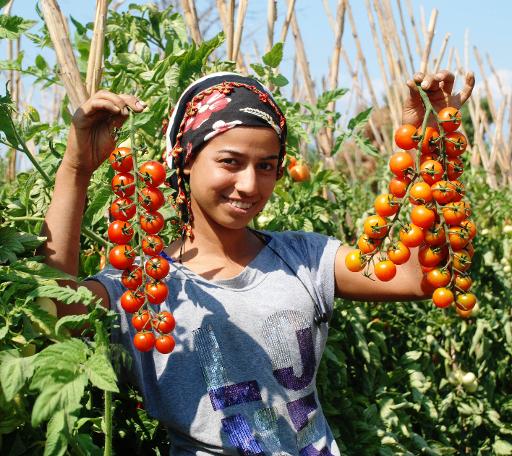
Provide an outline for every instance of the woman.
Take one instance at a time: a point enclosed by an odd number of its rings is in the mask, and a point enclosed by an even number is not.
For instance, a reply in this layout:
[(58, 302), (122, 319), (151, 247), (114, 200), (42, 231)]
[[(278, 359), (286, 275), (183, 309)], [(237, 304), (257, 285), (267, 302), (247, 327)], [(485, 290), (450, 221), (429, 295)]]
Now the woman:
[[(174, 267), (166, 279), (171, 294), (159, 309), (172, 311), (176, 319), (176, 349), (170, 356), (157, 353), (138, 353), (132, 346), (133, 329), (118, 302), (123, 289), (119, 272), (109, 267), (83, 284), (120, 314), (120, 328), (112, 338), (128, 347), (134, 360), (132, 373), (142, 392), (148, 412), (169, 427), (174, 455), (197, 454), (267, 454), (336, 455), (340, 453), (319, 404), (314, 380), (325, 343), (335, 295), (354, 300), (390, 301), (426, 298), (420, 286), (422, 273), (416, 258), (400, 268), (392, 282), (371, 282), (360, 274), (349, 273), (343, 265), (348, 248), (335, 239), (318, 234), (298, 232), (264, 233), (249, 229), (247, 225), (265, 206), (282, 171), (286, 137), (286, 120), (269, 92), (256, 81), (229, 72), (207, 76), (186, 89), (175, 108), (168, 130), (168, 163), (175, 171), (172, 183), (176, 190), (185, 236), (169, 245), (164, 254), (174, 260)], [(87, 186), (92, 174), (115, 146), (110, 132), (127, 120), (127, 106), (139, 113), (146, 106), (134, 97), (100, 91), (85, 103), (74, 116), (66, 152), (57, 176), (54, 194), (45, 225), (47, 263), (76, 276), (78, 268), (79, 232)], [(446, 71), (433, 75), (417, 74), (408, 84), (411, 93), (403, 109), (403, 122), (419, 125), (424, 111), (415, 84), (420, 83), (437, 109), (448, 105), (459, 106), (470, 96), (475, 81), (471, 74), (466, 77), (466, 84), (460, 95), (452, 95), (454, 76)], [(84, 306), (61, 306), (60, 315), (85, 311)]]

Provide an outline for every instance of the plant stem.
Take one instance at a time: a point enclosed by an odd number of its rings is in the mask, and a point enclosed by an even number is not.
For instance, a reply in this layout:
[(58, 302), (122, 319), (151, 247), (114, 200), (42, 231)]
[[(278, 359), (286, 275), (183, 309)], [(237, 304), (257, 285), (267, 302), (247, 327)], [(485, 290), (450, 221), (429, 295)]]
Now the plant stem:
[(105, 439), (104, 456), (111, 456), (112, 454), (112, 394), (110, 391), (104, 391), (104, 406), (105, 410), (104, 414), (105, 428)]

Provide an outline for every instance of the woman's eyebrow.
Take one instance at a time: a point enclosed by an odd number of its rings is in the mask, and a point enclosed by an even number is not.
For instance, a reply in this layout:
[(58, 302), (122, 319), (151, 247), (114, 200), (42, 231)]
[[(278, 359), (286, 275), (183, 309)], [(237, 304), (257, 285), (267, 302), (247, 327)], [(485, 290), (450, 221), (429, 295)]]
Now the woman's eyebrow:
[[(237, 156), (241, 157), (247, 155), (238, 151), (229, 149), (220, 149), (222, 150), (218, 150), (217, 153), (228, 153)], [(279, 159), (279, 154), (273, 154), (262, 158), (262, 160), (268, 160)]]

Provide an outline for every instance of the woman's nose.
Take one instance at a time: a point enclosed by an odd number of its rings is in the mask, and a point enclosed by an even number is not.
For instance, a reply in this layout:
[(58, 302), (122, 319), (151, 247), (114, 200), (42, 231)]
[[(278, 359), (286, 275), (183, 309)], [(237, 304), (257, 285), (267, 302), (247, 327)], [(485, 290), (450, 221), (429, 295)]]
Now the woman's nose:
[(245, 167), (243, 171), (239, 172), (237, 177), (236, 188), (239, 192), (250, 195), (256, 193), (258, 188), (257, 177), (256, 171), (253, 166), (249, 165), (250, 166)]

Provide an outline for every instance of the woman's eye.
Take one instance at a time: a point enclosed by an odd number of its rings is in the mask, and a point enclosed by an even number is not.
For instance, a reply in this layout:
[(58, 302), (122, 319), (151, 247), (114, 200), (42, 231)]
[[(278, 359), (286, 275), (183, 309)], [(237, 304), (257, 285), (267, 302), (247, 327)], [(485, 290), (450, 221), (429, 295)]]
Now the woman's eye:
[(235, 165), (237, 163), (235, 159), (231, 158), (225, 158), (221, 160), (222, 163), (230, 165)]
[(266, 171), (270, 171), (274, 169), (274, 165), (272, 163), (266, 162), (260, 164), (261, 169), (265, 170)]

